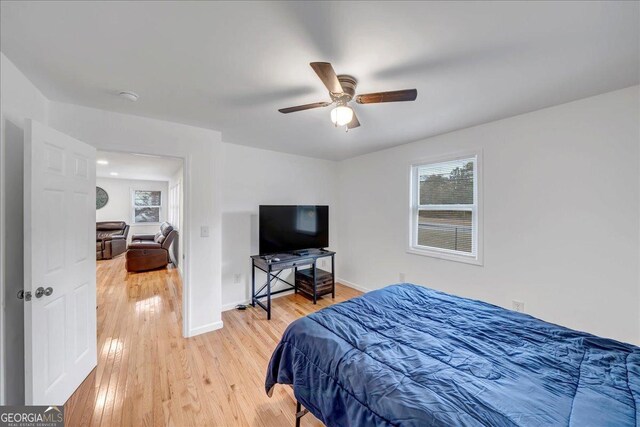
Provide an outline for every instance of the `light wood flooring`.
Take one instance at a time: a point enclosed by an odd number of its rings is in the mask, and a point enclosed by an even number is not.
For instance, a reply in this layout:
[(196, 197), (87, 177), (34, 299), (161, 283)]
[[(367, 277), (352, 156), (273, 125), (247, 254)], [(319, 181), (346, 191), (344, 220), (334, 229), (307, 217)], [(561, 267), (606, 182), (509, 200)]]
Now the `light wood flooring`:
[[(295, 399), (289, 386), (277, 385), (271, 398), (265, 394), (264, 387), (266, 368), (272, 352), (288, 324), (294, 320), (326, 306), (358, 296), (361, 292), (337, 284), (335, 301), (326, 295), (314, 306), (311, 301), (300, 295), (290, 295), (272, 299), (272, 321), (267, 321), (265, 312), (257, 307), (243, 311), (231, 310), (223, 313), (224, 329), (186, 339), (181, 335), (182, 321), (181, 304), (182, 286), (177, 270), (171, 269), (127, 275), (122, 256), (112, 260), (99, 261), (97, 270), (98, 364), (65, 405), (66, 426), (275, 426), (279, 427), (294, 426)], [(323, 424), (308, 413), (302, 420), (301, 426), (319, 426)]]

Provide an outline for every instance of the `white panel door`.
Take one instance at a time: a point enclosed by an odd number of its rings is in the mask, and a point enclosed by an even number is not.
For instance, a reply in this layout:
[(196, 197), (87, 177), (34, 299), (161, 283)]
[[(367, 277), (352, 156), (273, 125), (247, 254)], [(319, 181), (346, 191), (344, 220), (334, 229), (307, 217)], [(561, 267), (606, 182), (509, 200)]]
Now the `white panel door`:
[(62, 405), (97, 364), (96, 319), (96, 265), (94, 247), (95, 219), (95, 148), (34, 121), (27, 119), (25, 129), (24, 183), (25, 293), (31, 292), (30, 302), (25, 297), (25, 395), (27, 404), (44, 405)]

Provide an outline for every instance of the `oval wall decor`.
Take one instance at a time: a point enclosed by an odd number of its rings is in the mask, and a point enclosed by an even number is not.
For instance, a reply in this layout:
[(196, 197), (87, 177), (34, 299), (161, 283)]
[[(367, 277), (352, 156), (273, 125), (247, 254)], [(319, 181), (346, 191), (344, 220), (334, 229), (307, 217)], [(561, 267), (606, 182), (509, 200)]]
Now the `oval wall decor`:
[(96, 208), (97, 210), (103, 208), (108, 202), (109, 198), (108, 194), (104, 189), (100, 187), (96, 187)]

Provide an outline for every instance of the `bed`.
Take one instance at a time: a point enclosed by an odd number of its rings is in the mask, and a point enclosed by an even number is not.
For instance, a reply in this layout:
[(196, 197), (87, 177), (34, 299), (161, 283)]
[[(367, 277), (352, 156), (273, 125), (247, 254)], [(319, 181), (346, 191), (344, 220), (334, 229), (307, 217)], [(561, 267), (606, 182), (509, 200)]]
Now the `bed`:
[(276, 384), (292, 384), (295, 398), (327, 426), (454, 426), (479, 425), (502, 426), (637, 426), (640, 421), (640, 347), (575, 331), (482, 302), (458, 297), (411, 284), (401, 284), (387, 287), (330, 307), (295, 321), (287, 328), (269, 363), (265, 387), (269, 396)]

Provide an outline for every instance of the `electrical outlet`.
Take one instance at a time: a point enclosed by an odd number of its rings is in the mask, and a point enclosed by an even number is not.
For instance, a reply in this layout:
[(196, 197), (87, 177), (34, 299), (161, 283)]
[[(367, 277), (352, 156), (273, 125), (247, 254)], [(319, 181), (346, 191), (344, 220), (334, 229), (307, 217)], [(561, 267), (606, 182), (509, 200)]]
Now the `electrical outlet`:
[(234, 284), (239, 284), (241, 280), (241, 274), (234, 274), (234, 280), (233, 278)]
[(512, 302), (512, 307), (514, 311), (519, 312), (524, 312), (524, 302), (520, 301), (514, 300)]
[(399, 281), (400, 283), (404, 283), (405, 281), (405, 273), (399, 273)]
[(327, 263), (327, 261), (323, 259), (322, 261), (321, 259), (320, 266), (322, 267), (326, 267)]

